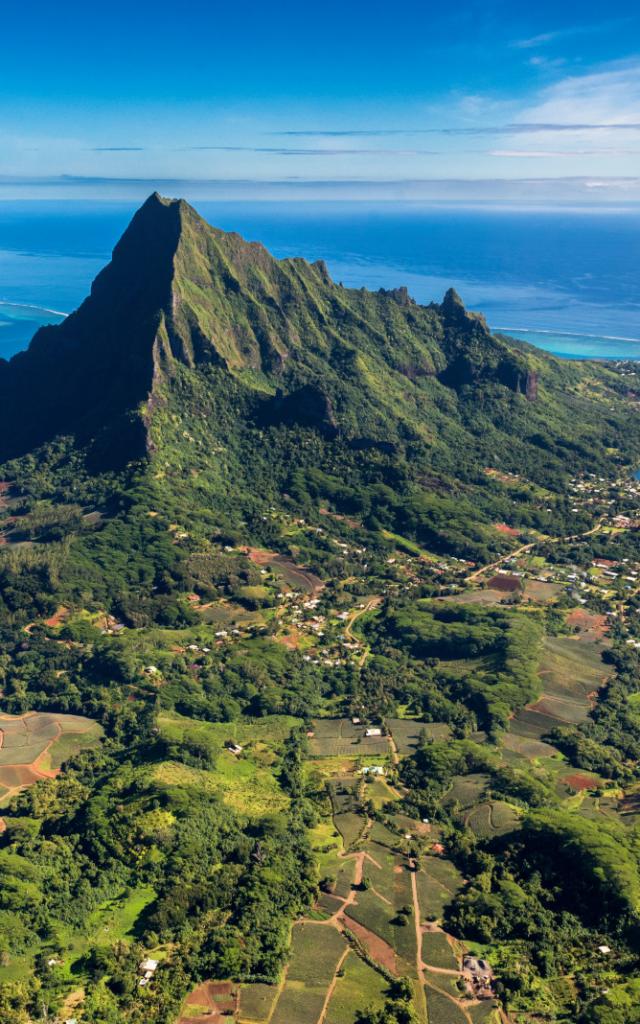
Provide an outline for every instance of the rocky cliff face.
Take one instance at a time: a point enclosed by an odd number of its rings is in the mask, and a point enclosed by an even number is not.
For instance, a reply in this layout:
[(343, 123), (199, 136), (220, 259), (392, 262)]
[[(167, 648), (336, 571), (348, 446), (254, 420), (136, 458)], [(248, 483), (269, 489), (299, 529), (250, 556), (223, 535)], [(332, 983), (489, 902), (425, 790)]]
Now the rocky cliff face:
[[(481, 315), (467, 311), (455, 290), (450, 288), (439, 308), (445, 335), (442, 346), (447, 358), (447, 365), (439, 376), (440, 381), (455, 390), (483, 383), (495, 383), (517, 393), (525, 392), (530, 372), (525, 356), (497, 340), (491, 334), (485, 320)], [(527, 397), (534, 401), (538, 389), (532, 386), (530, 395), (527, 390)]]
[(0, 461), (27, 451), (59, 434), (72, 434), (81, 445), (89, 445), (101, 464), (118, 465), (147, 453), (154, 410), (180, 366), (191, 372), (213, 365), (267, 398), (262, 414), (286, 425), (313, 426), (328, 437), (340, 433), (376, 445), (391, 443), (390, 426), (404, 417), (418, 423), (428, 419), (434, 381), (457, 391), (494, 383), (535, 401), (538, 384), (523, 355), (492, 336), (481, 316), (467, 312), (454, 290), (449, 291), (440, 306), (419, 307), (404, 288), (376, 293), (345, 289), (333, 283), (324, 263), (274, 259), (263, 246), (211, 227), (186, 203), (152, 195), (140, 209), (114, 249), (112, 261), (96, 278), (88, 298), (62, 325), (40, 329), (26, 352), (0, 365)]

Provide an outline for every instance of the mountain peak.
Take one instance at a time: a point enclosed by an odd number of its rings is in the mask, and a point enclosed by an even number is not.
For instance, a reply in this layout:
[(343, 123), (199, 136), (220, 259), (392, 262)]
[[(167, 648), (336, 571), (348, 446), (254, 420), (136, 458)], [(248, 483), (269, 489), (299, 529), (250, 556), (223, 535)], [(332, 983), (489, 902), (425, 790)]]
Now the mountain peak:
[(82, 444), (108, 454), (114, 465), (144, 455), (151, 445), (153, 411), (172, 390), (171, 381), (182, 373), (216, 366), (251, 392), (251, 401), (274, 403), (262, 411), (265, 421), (312, 423), (327, 433), (343, 430), (354, 439), (380, 442), (386, 437), (394, 406), (391, 390), (371, 390), (371, 381), (395, 372), (399, 389), (414, 381), (417, 402), (427, 401), (420, 382), (435, 377), (449, 388), (491, 378), (519, 390), (527, 367), (515, 366), (513, 352), (493, 339), (480, 316), (467, 313), (457, 293), (450, 288), (440, 306), (418, 306), (403, 288), (375, 293), (336, 286), (322, 261), (311, 264), (302, 258), (277, 260), (262, 245), (209, 226), (188, 203), (153, 193), (138, 210), (114, 249), (111, 262), (99, 273), (85, 302), (60, 325), (39, 330), (26, 351), (0, 367), (0, 460), (25, 452), (58, 435), (71, 434)]
[(450, 287), (445, 294), (441, 306), (442, 311), (446, 314), (449, 315), (453, 313), (457, 314), (465, 312), (464, 304), (458, 292), (452, 287)]

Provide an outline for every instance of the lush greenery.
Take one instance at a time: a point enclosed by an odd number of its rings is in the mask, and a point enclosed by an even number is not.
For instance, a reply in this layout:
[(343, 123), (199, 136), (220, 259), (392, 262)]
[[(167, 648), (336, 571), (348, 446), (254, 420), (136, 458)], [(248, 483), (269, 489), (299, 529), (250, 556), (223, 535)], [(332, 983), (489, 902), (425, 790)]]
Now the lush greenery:
[[(391, 921), (365, 875), (358, 908), (376, 915), (415, 971), (409, 869), (394, 873), (399, 843), (416, 873), (428, 843), (412, 836), (429, 819), (446, 849), (457, 898), (432, 875), (420, 876), (451, 934), (490, 950), (504, 1002), (556, 1018), (551, 982), (571, 978), (565, 1018), (592, 1024), (634, 1024), (636, 1014), (640, 884), (637, 826), (567, 791), (561, 772), (581, 769), (598, 775), (591, 789), (640, 783), (640, 717), (634, 709), (639, 659), (622, 622), (612, 630), (607, 685), (590, 707), (550, 721), (549, 745), (528, 758), (505, 744), (514, 720), (543, 695), (543, 635), (568, 635), (569, 592), (549, 607), (521, 607), (520, 594), (485, 604), (464, 602), (474, 566), (491, 565), (526, 541), (539, 543), (541, 556), (559, 565), (600, 556), (633, 557), (638, 542), (591, 534), (596, 514), (568, 494), (576, 474), (624, 474), (640, 456), (640, 434), (630, 416), (624, 376), (602, 366), (566, 364), (490, 332), (451, 292), (441, 305), (418, 306), (401, 290), (374, 294), (334, 285), (322, 264), (273, 260), (264, 250), (209, 228), (187, 206), (152, 198), (138, 214), (83, 308), (60, 327), (39, 332), (28, 354), (0, 367), (0, 676), (3, 715), (48, 710), (89, 716), (104, 727), (103, 743), (66, 759), (61, 773), (31, 784), (0, 774), (0, 1022), (19, 1024), (62, 1012), (70, 991), (81, 986), (89, 1024), (172, 1024), (193, 984), (212, 978), (273, 984), (287, 961), (292, 922), (335, 886), (348, 884), (323, 872), (340, 841), (337, 830), (323, 831), (330, 793), (307, 739), (313, 716), (341, 721), (336, 770), (353, 772), (342, 811), (353, 846), (375, 834), (381, 884), (406, 889)], [(421, 1012), (410, 983), (396, 982), (381, 1006), (356, 1008), (360, 1024), (413, 1024)], [(369, 749), (349, 732), (355, 718), (384, 732), (395, 719), (413, 730), (397, 766), (383, 738)], [(371, 753), (401, 790), (355, 774), (355, 761)], [(151, 984), (140, 985), (139, 962), (149, 955), (162, 962)], [(391, 830), (385, 802), (394, 797), (409, 823)], [(605, 943), (615, 952), (593, 968), (593, 950)], [(158, 243), (147, 259), (150, 232)]]

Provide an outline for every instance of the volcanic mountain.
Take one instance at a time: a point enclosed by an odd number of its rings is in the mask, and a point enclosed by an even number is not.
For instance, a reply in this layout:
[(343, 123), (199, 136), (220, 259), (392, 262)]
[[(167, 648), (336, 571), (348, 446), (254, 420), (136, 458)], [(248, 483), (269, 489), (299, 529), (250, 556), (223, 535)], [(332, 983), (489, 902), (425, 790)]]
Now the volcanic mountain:
[[(443, 390), (495, 384), (514, 394), (535, 398), (537, 369), (523, 348), (492, 337), (481, 317), (467, 313), (455, 292), (448, 292), (442, 305), (418, 306), (403, 288), (377, 293), (346, 289), (332, 282), (324, 262), (309, 263), (302, 259), (275, 260), (263, 246), (211, 227), (185, 202), (164, 199), (156, 193), (145, 202), (114, 249), (112, 261), (97, 277), (85, 302), (60, 325), (39, 329), (27, 351), (0, 365), (0, 459), (20, 454), (59, 434), (72, 434), (82, 443), (98, 444), (111, 461), (122, 462), (142, 454), (148, 444), (149, 415), (160, 381), (170, 379), (178, 366), (194, 369), (215, 365), (264, 396), (263, 416), (344, 432), (346, 436), (369, 435), (383, 442), (390, 423), (405, 418), (416, 421), (432, 419), (434, 401)], [(366, 424), (352, 401), (353, 387), (359, 391)]]
[(230, 493), (253, 491), (259, 470), (277, 489), (291, 483), (291, 462), (311, 445), (316, 468), (333, 466), (337, 475), (371, 476), (396, 488), (399, 477), (441, 491), (487, 485), (483, 467), (496, 465), (547, 484), (578, 468), (610, 463), (611, 451), (634, 445), (625, 428), (626, 414), (615, 398), (624, 391), (622, 378), (600, 366), (564, 363), (515, 340), (492, 335), (481, 315), (468, 312), (452, 289), (440, 304), (418, 305), (403, 288), (373, 292), (334, 284), (323, 261), (277, 260), (261, 245), (211, 227), (184, 201), (166, 199), (155, 193), (138, 210), (80, 308), (59, 325), (39, 329), (26, 352), (0, 363), (0, 462), (21, 456), (62, 437), (82, 454), (92, 472), (163, 459), (163, 474), (212, 474)]

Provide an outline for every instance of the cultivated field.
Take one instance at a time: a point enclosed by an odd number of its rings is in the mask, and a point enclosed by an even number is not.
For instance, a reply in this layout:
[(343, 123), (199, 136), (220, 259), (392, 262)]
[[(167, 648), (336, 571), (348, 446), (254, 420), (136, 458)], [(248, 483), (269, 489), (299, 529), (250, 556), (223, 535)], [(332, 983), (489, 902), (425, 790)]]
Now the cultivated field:
[(578, 724), (587, 718), (599, 690), (611, 673), (611, 669), (601, 660), (605, 646), (601, 641), (593, 639), (593, 633), (586, 633), (579, 636), (565, 637), (547, 637), (544, 642), (539, 671), (543, 692), (537, 701), (518, 712), (511, 723), (509, 733), (503, 740), (505, 748), (532, 760), (553, 755), (555, 750), (550, 744), (541, 742), (541, 738), (558, 725)]
[(102, 728), (98, 723), (86, 717), (50, 712), (29, 712), (21, 716), (0, 715), (0, 802), (6, 802), (21, 789), (33, 784), (41, 779), (56, 776), (63, 762), (82, 749), (94, 746), (102, 737)]
[(387, 719), (386, 724), (393, 738), (399, 754), (406, 755), (413, 753), (419, 743), (420, 734), (424, 734), (427, 739), (439, 741), (448, 739), (450, 735), (450, 727), (444, 723), (425, 723), (408, 719)]
[(312, 725), (314, 736), (309, 739), (309, 749), (311, 757), (358, 756), (386, 756), (389, 752), (389, 742), (387, 736), (365, 738), (363, 726), (354, 726), (351, 721), (346, 719), (315, 719)]

